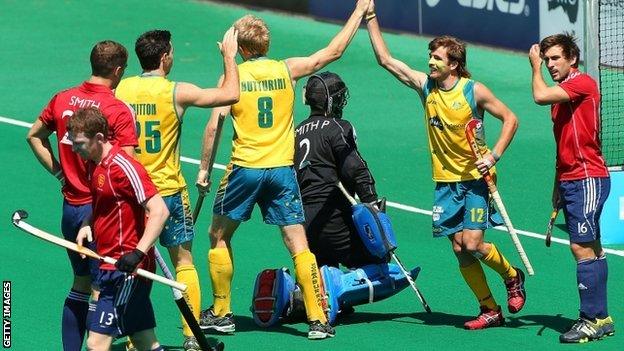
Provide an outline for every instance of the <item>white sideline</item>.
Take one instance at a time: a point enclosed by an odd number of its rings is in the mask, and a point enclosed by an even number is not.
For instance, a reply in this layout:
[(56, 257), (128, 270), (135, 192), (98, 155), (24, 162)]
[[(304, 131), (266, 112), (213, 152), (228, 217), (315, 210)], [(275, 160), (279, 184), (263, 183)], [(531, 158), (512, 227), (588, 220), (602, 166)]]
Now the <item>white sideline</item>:
[[(389, 201), (387, 201), (387, 206), (413, 213), (421, 214), (431, 216), (432, 212), (431, 211), (418, 208), (411, 206)], [(0, 122), (13, 125), (29, 128), (33, 125), (31, 123), (0, 116)], [(545, 235), (527, 231), (516, 229), (517, 233), (524, 236), (545, 240)], [(624, 251), (605, 248), (606, 253), (619, 256), (624, 257)], [(181, 161), (197, 165), (201, 164), (199, 160), (181, 156)], [(569, 245), (569, 240), (552, 237), (552, 242), (556, 242), (565, 245)], [(214, 168), (225, 170), (225, 165), (215, 163)], [(504, 226), (499, 226), (494, 228), (494, 229), (502, 231), (508, 231)]]

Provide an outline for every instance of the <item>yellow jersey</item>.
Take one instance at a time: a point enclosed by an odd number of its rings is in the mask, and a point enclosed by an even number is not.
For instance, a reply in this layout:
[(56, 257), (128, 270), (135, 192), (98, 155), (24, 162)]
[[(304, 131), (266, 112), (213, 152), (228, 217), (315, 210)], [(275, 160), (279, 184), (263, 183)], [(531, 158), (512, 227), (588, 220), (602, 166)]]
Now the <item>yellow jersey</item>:
[(135, 110), (137, 121), (137, 129), (139, 146), (135, 150), (136, 158), (145, 168), (162, 196), (172, 195), (185, 188), (186, 184), (181, 172), (180, 156), (181, 119), (177, 114), (175, 103), (175, 89), (176, 83), (169, 80), (165, 77), (145, 74), (140, 76), (130, 77), (122, 80), (115, 91), (116, 97), (132, 106)]
[(277, 61), (262, 57), (250, 60), (238, 65), (240, 84), (240, 101), (232, 106), (231, 111), (233, 118), (234, 135), (233, 140), (232, 163), (246, 168), (270, 168), (293, 165), (294, 151), (294, 121), (293, 117), (294, 101), (294, 90), (288, 69), (284, 61)]
[[(432, 163), (433, 180), (437, 182), (455, 182), (469, 180), (480, 179), (481, 175), (475, 165), (476, 160), (473, 155), (465, 135), (465, 126), (472, 118), (483, 119), (475, 101), (474, 90), (475, 81), (461, 77), (454, 86), (448, 90), (440, 89), (434, 79), (427, 79), (423, 91), (423, 96), (425, 108), (425, 121), (427, 130)], [(487, 147), (483, 147), (482, 154), (488, 152)], [(494, 175), (496, 169), (492, 168), (490, 172)]]

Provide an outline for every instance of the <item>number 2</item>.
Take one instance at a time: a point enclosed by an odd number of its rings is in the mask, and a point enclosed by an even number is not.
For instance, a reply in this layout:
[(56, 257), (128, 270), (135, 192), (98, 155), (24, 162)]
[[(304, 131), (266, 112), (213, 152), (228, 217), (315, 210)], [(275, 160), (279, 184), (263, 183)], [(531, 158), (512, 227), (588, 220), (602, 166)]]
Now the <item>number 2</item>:
[(310, 141), (308, 138), (304, 138), (306, 139), (301, 140), (299, 144), (300, 148), (306, 147), (305, 148), (305, 150), (304, 155), (299, 165), (299, 169), (303, 169), (307, 164), (304, 165), (305, 162), (310, 150)]

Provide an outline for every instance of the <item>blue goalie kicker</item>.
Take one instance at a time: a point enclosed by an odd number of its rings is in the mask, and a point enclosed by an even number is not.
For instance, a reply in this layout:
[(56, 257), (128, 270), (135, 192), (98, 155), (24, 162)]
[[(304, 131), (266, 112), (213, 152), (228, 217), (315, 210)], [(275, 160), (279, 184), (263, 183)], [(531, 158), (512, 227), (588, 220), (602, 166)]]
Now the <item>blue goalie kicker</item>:
[[(410, 285), (409, 281), (397, 264), (388, 263), (366, 265), (356, 269), (345, 271), (331, 266), (321, 266), (320, 271), (326, 302), (326, 311), (329, 323), (334, 324), (339, 314), (344, 311), (350, 311), (351, 307), (383, 300), (398, 293)], [(262, 327), (270, 327), (282, 321), (292, 321), (305, 318), (305, 309), (301, 292), (287, 268), (265, 269), (256, 276), (251, 309), (255, 323)], [(387, 258), (396, 248), (396, 241), (389, 217), (369, 204), (358, 204), (353, 206), (353, 218), (357, 231), (369, 252), (378, 258)], [(420, 271), (420, 267), (416, 267), (409, 272), (412, 279), (416, 279)]]

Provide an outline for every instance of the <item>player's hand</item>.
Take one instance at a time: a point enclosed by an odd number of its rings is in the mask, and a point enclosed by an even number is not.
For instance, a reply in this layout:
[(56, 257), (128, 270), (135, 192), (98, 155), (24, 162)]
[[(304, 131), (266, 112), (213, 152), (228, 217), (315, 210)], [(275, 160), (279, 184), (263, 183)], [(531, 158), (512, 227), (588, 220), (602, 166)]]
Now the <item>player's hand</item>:
[(115, 264), (115, 266), (119, 271), (127, 273), (131, 273), (135, 272), (138, 266), (146, 255), (142, 251), (138, 249), (134, 249), (133, 251), (126, 253), (119, 258)]
[(224, 58), (235, 58), (238, 50), (238, 31), (234, 27), (230, 27), (226, 32), (223, 37), (223, 41), (217, 43), (220, 50)]
[(357, 12), (362, 14), (363, 15), (367, 13), (371, 0), (358, 0), (356, 6), (356, 10)]
[(209, 178), (208, 180), (208, 174), (207, 170), (200, 169), (198, 173), (196, 182), (196, 186), (200, 194), (204, 195), (210, 191), (210, 189), (211, 183)]
[(366, 17), (370, 16), (368, 15), (373, 15), (375, 12), (375, 7), (374, 0), (371, 0), (367, 9), (366, 13)]
[(543, 61), (541, 57), (539, 44), (533, 44), (530, 49), (529, 52), (529, 60), (533, 68), (534, 67), (540, 67)]
[(559, 192), (556, 188), (553, 190), (552, 199), (552, 208), (555, 209), (559, 209), (562, 207), (561, 204), (561, 200)]
[[(93, 240), (91, 226), (87, 225), (83, 225), (79, 230), (76, 238), (76, 242), (79, 247), (84, 247), (83, 243), (86, 238), (87, 242), (92, 242)], [(86, 258), (85, 254), (80, 254), (81, 258)]]
[(476, 164), (477, 168), (482, 175), (486, 175), (489, 171), (497, 162), (495, 158), (493, 157), (491, 153), (488, 153), (482, 158), (476, 162)]

